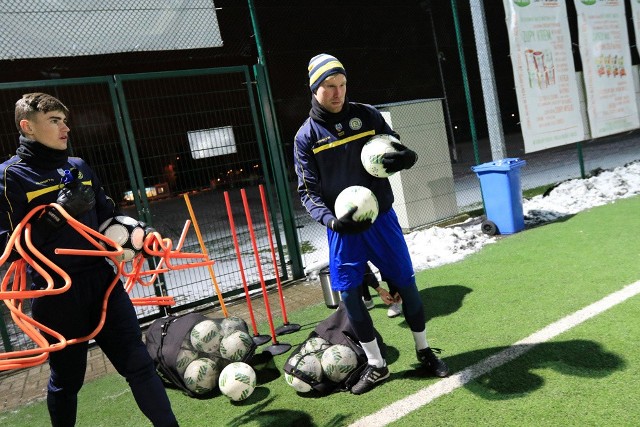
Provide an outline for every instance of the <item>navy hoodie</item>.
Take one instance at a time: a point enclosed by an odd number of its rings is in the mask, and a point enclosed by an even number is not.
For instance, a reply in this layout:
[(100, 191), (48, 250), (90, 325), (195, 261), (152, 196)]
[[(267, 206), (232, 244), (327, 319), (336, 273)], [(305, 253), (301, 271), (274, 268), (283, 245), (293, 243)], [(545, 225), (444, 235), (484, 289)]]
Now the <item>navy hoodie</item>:
[(383, 213), (391, 209), (394, 198), (388, 178), (378, 178), (369, 174), (362, 165), (360, 155), (363, 145), (375, 134), (389, 134), (400, 138), (388, 125), (379, 111), (370, 105), (351, 102), (347, 103), (348, 109), (342, 109), (347, 113), (337, 115), (325, 114), (330, 117), (334, 116), (337, 120), (319, 120), (311, 115), (298, 130), (294, 140), (294, 163), (298, 181), (297, 189), (302, 203), (313, 219), (326, 226), (331, 218), (335, 218), (334, 206), (336, 198), (343, 189), (356, 185), (367, 187), (375, 194), (379, 205), (379, 211)]
[[(60, 150), (52, 150), (38, 143), (21, 138), (21, 149), (26, 141), (34, 151), (23, 150), (0, 165), (0, 240), (3, 251), (10, 236), (19, 223), (33, 208), (55, 202), (62, 187), (61, 181), (65, 170), (78, 169), (78, 178), (83, 184), (92, 186), (95, 193), (96, 201), (95, 208), (78, 218), (80, 222), (96, 230), (101, 222), (117, 214), (114, 201), (106, 196), (101, 184), (92, 169), (80, 158), (60, 155)], [(55, 254), (55, 248), (96, 249), (87, 240), (70, 226), (66, 224), (54, 231), (43, 240), (39, 238), (37, 249), (70, 275), (93, 268), (99, 263), (107, 262), (104, 257), (61, 255)], [(30, 271), (34, 280), (38, 278), (39, 274)], [(44, 154), (51, 154), (46, 158)], [(16, 259), (15, 255), (11, 259)]]

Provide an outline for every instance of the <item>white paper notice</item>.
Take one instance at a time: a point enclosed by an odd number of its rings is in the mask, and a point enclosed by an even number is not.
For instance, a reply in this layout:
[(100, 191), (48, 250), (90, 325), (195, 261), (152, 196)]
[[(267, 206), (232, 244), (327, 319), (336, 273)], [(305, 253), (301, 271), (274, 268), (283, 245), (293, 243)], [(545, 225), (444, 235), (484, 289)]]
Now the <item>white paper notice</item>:
[(631, 60), (623, 0), (608, 0), (604, 1), (588, 0), (574, 0), (578, 18), (580, 52), (582, 61), (587, 102), (587, 107), (592, 137), (596, 138), (638, 128), (640, 125), (631, 70)]
[(531, 152), (585, 140), (584, 126), (581, 114), (575, 70), (571, 49), (571, 42), (567, 19), (565, 1), (555, 0), (540, 2), (525, 0), (504, 0), (510, 44), (510, 50), (524, 142), (525, 152)]

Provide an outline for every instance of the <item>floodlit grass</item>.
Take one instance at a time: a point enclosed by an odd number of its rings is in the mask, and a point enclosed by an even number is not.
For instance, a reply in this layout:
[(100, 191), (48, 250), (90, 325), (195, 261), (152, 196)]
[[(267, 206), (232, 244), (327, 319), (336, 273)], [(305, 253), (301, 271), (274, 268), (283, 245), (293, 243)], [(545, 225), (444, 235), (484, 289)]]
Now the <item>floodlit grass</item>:
[[(455, 372), (494, 354), (538, 330), (640, 279), (640, 196), (583, 212), (570, 218), (503, 238), (461, 261), (419, 273), (417, 279), (427, 312), (429, 344), (445, 351), (441, 354)], [(487, 374), (409, 414), (393, 424), (399, 426), (534, 426), (639, 425), (637, 379), (640, 374), (640, 323), (636, 321), (640, 306), (640, 296), (636, 296), (581, 324)], [(174, 409), (183, 426), (344, 426), (438, 381), (416, 376), (412, 337), (403, 318), (388, 319), (383, 304), (379, 303), (371, 312), (375, 323), (388, 346), (388, 361), (392, 374), (390, 380), (361, 397), (342, 392), (326, 396), (298, 394), (285, 383), (281, 370), (289, 351), (256, 368), (259, 386), (248, 400), (233, 404), (223, 396), (200, 400), (187, 397), (178, 391), (168, 390)], [(141, 426), (149, 424), (138, 410), (126, 382), (116, 374), (85, 384), (80, 396), (78, 426)], [(277, 338), (295, 347), (331, 312), (320, 300), (317, 305), (289, 313), (289, 321), (303, 325), (301, 331)], [(41, 401), (0, 417), (0, 424), (10, 426), (48, 426), (47, 406)], [(260, 325), (259, 330), (268, 331), (267, 325)]]

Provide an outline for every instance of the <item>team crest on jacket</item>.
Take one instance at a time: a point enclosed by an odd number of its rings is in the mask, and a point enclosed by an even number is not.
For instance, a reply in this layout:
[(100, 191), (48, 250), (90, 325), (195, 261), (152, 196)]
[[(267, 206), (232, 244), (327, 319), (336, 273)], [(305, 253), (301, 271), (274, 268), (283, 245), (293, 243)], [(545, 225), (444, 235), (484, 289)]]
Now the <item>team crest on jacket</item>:
[(359, 130), (362, 126), (362, 121), (358, 118), (354, 118), (349, 121), (349, 126), (351, 130)]
[(342, 125), (341, 123), (337, 123), (336, 125), (335, 123), (335, 127), (336, 131), (340, 132), (341, 130), (342, 132)]

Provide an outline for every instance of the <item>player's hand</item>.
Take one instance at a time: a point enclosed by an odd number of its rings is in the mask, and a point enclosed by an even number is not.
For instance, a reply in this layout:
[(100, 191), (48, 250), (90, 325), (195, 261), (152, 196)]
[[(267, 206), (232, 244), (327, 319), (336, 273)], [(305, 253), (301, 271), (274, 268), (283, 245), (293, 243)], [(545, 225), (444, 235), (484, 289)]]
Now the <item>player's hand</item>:
[(95, 207), (95, 194), (92, 187), (82, 184), (75, 186), (68, 186), (60, 190), (56, 203), (65, 209), (66, 212), (72, 217), (77, 218)]
[(354, 206), (344, 215), (340, 218), (333, 218), (328, 222), (327, 226), (334, 231), (339, 233), (348, 234), (355, 234), (363, 232), (370, 228), (372, 223), (372, 219), (367, 219), (363, 221), (356, 221), (353, 219), (353, 215), (358, 208)]
[(384, 304), (389, 305), (393, 304), (394, 303), (394, 299), (389, 292), (385, 289), (379, 286), (376, 290)]
[(402, 144), (395, 142), (391, 142), (392, 146), (398, 151), (384, 153), (381, 162), (387, 173), (394, 173), (402, 170), (411, 168), (417, 161), (417, 153)]
[[(77, 218), (92, 209), (95, 205), (95, 195), (92, 187), (81, 184), (79, 185), (65, 187), (60, 190), (56, 203), (62, 207), (70, 216)], [(59, 229), (67, 222), (62, 213), (54, 207), (48, 206), (37, 221), (44, 227), (40, 227), (45, 235), (49, 233), (42, 228), (55, 229)]]
[(392, 296), (394, 304), (395, 303), (402, 303), (402, 299), (399, 293), (396, 293), (396, 294)]

